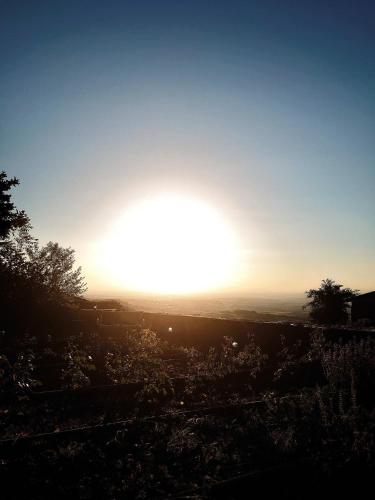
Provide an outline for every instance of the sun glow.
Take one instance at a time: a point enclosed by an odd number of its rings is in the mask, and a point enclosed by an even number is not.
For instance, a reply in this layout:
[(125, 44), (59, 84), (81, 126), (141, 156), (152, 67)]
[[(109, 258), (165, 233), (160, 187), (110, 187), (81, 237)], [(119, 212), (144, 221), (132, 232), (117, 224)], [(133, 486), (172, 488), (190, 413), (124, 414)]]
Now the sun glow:
[(127, 210), (112, 227), (101, 248), (101, 260), (113, 282), (122, 287), (143, 292), (162, 293), (188, 293), (215, 290), (230, 283), (234, 275), (236, 247), (234, 234), (219, 212), (209, 205), (196, 199), (173, 195), (164, 195), (142, 201)]

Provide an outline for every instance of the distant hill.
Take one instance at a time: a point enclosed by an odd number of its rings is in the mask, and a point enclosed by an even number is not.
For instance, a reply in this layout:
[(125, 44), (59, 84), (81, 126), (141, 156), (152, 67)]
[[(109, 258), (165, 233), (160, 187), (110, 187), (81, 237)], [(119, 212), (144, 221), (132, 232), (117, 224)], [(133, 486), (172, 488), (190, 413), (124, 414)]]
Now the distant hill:
[(82, 298), (77, 298), (76, 303), (80, 309), (109, 309), (121, 311), (129, 311), (133, 309), (127, 305), (127, 304), (114, 299), (89, 300)]

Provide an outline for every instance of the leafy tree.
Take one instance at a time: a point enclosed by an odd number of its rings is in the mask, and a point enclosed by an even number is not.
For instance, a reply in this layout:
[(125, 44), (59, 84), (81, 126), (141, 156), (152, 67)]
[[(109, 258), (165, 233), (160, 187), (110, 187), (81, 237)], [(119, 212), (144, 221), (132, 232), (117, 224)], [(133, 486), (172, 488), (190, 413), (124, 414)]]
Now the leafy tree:
[(31, 226), (29, 219), (24, 211), (18, 211), (11, 201), (11, 195), (7, 193), (11, 188), (19, 184), (19, 180), (15, 178), (8, 180), (5, 172), (0, 172), (0, 239), (2, 240), (0, 250), (0, 280), (4, 286), (7, 281), (13, 281), (13, 285), (29, 282), (44, 290), (49, 296), (54, 297), (61, 295), (80, 295), (87, 289), (81, 274), (81, 268), (74, 269), (74, 250), (70, 248), (61, 248), (58, 243), (50, 242), (40, 248), (38, 240), (30, 235)]
[(348, 316), (348, 312), (347, 311), (349, 303), (358, 293), (358, 291), (348, 288), (343, 288), (343, 285), (339, 284), (328, 278), (322, 281), (319, 289), (311, 289), (305, 292), (308, 298), (312, 300), (305, 304), (304, 308), (310, 308), (310, 318), (315, 322), (319, 324), (342, 324), (347, 322)]
[(19, 184), (19, 180), (16, 178), (8, 179), (6, 172), (2, 171), (0, 173), (0, 240), (6, 239), (11, 231), (11, 230), (24, 227), (29, 224), (29, 219), (25, 212), (17, 210), (11, 199), (9, 192), (11, 188)]
[(7, 180), (6, 174), (2, 171), (0, 178), (0, 326), (5, 327), (14, 326), (18, 323), (29, 326), (34, 320), (57, 314), (56, 309), (71, 302), (73, 298), (82, 294), (86, 289), (86, 285), (82, 276), (80, 267), (74, 269), (75, 259), (73, 249), (60, 247), (58, 243), (50, 242), (44, 246), (40, 246), (37, 239), (30, 235), (31, 225), (27, 216), (24, 211), (18, 211), (12, 202), (8, 190), (19, 183), (17, 179)]
[(3, 291), (2, 295), (7, 294), (9, 299), (15, 300), (19, 299), (28, 300), (32, 297), (34, 301), (48, 301), (55, 300), (64, 301), (66, 298), (83, 294), (86, 289), (86, 285), (81, 274), (81, 267), (74, 269), (75, 259), (73, 249), (60, 247), (58, 243), (50, 242), (40, 248), (37, 240), (33, 238), (25, 231), (18, 232), (12, 238), (3, 243), (0, 249), (0, 285)]
[(50, 242), (41, 248), (37, 245), (33, 244), (29, 251), (29, 259), (30, 277), (41, 285), (45, 287), (49, 294), (54, 296), (65, 295), (72, 296), (81, 295), (86, 289), (86, 285), (81, 274), (81, 267), (74, 269), (75, 260), (74, 255), (75, 251), (70, 248), (63, 248), (54, 242)]

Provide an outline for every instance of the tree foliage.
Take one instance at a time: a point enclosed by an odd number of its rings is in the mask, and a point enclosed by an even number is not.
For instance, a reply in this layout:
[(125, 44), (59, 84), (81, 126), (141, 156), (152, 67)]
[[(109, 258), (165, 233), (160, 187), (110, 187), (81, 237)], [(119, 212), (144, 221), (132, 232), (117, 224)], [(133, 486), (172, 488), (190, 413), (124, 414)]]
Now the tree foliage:
[(8, 180), (6, 175), (3, 171), (0, 175), (0, 322), (4, 323), (6, 317), (14, 318), (22, 311), (28, 311), (29, 317), (35, 315), (38, 308), (47, 309), (52, 303), (63, 304), (72, 297), (81, 295), (86, 289), (86, 285), (82, 276), (80, 267), (75, 269), (75, 257), (73, 249), (60, 247), (58, 243), (50, 242), (43, 246), (30, 233), (31, 227), (29, 219), (24, 211), (18, 211), (12, 202), (9, 190), (19, 184), (17, 179)]
[(29, 224), (29, 219), (25, 212), (17, 210), (14, 204), (11, 200), (11, 194), (9, 194), (10, 189), (19, 184), (19, 180), (15, 178), (9, 179), (8, 180), (6, 172), (2, 171), (0, 173), (0, 240), (6, 239), (11, 231), (14, 229), (25, 227)]
[(50, 242), (41, 248), (37, 245), (32, 245), (29, 253), (30, 273), (32, 278), (45, 287), (49, 294), (56, 296), (63, 294), (70, 295), (80, 295), (87, 289), (81, 274), (81, 266), (74, 270), (75, 256), (74, 258), (75, 251), (69, 247), (65, 248), (60, 247), (57, 242)]
[(342, 324), (347, 322), (348, 318), (348, 312), (347, 312), (350, 301), (358, 294), (358, 291), (350, 288), (343, 288), (343, 285), (339, 284), (332, 280), (327, 278), (321, 282), (321, 285), (319, 289), (311, 289), (305, 292), (308, 298), (312, 299), (303, 307), (310, 308), (310, 317), (315, 323), (322, 324)]

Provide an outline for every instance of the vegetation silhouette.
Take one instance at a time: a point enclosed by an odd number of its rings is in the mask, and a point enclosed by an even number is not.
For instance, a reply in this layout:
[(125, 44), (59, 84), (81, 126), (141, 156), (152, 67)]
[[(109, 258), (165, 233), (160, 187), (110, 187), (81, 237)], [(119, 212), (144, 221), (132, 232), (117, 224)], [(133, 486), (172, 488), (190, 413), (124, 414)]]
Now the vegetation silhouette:
[(5, 171), (1, 171), (0, 174), (0, 243), (7, 238), (10, 232), (15, 229), (26, 227), (29, 223), (29, 219), (25, 212), (17, 210), (11, 199), (9, 192), (11, 188), (19, 184), (19, 180), (16, 178), (8, 179)]
[(345, 324), (348, 320), (348, 310), (351, 300), (358, 294), (358, 290), (354, 290), (350, 288), (343, 288), (343, 286), (328, 278), (321, 281), (320, 289), (311, 289), (305, 292), (308, 298), (312, 300), (305, 304), (304, 308), (310, 308), (310, 318), (314, 323), (330, 325), (339, 324)]
[(19, 333), (25, 328), (31, 331), (43, 325), (48, 325), (48, 319), (56, 318), (56, 323), (62, 320), (68, 306), (74, 305), (75, 298), (83, 294), (86, 289), (86, 285), (80, 267), (74, 269), (75, 260), (73, 249), (60, 247), (58, 243), (50, 242), (40, 247), (38, 240), (30, 234), (32, 228), (29, 218), (23, 210), (19, 211), (11, 200), (10, 189), (18, 185), (19, 181), (15, 178), (8, 180), (6, 172), (1, 172), (0, 177), (0, 328), (10, 330), (15, 334)]

